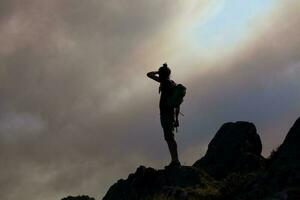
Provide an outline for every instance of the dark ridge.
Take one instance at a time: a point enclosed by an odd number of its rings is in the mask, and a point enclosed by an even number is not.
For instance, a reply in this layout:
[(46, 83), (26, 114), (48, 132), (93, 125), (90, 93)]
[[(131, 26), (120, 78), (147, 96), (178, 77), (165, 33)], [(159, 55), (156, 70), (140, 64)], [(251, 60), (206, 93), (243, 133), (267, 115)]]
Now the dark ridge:
[[(206, 154), (192, 166), (186, 166), (169, 168), (157, 170), (152, 168), (147, 168), (143, 166), (138, 167), (135, 173), (130, 174), (126, 180), (121, 179), (112, 185), (102, 200), (212, 200), (300, 200), (300, 117), (294, 124), (288, 133), (283, 143), (273, 154), (267, 161), (261, 156), (262, 146), (260, 138), (253, 123), (245, 122), (225, 123), (217, 132), (212, 140), (209, 144)], [(67, 197), (62, 200), (95, 200), (87, 196), (79, 196), (77, 197)]]

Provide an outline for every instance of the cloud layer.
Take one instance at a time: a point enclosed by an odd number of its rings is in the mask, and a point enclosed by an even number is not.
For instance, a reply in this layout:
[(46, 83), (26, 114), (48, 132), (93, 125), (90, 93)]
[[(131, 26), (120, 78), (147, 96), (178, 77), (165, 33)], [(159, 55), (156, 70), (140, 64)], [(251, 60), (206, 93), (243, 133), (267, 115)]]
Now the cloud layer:
[[(175, 79), (184, 83), (188, 88), (188, 94), (183, 109), (186, 115), (182, 120), (181, 132), (177, 135), (183, 162), (190, 164), (204, 153), (205, 147), (221, 124), (227, 121), (245, 120), (255, 122), (262, 137), (266, 153), (279, 144), (293, 121), (299, 114), (300, 42), (299, 38), (300, 16), (297, 11), (300, 6), (298, 2), (291, 0), (277, 7), (261, 22), (257, 23), (245, 41), (231, 53), (212, 61), (202, 60), (201, 52), (186, 63), (191, 56), (183, 53), (188, 51), (188, 45), (181, 46), (183, 38), (176, 40), (176, 31), (185, 20), (191, 20), (190, 10), (192, 3), (175, 3), (171, 1), (117, 1), (86, 1), (74, 0), (45, 2), (36, 0), (5, 0), (0, 3), (0, 61), (0, 155), (3, 161), (0, 165), (0, 199), (37, 199), (54, 200), (68, 195), (87, 194), (97, 197), (101, 196), (115, 180), (126, 175), (141, 164), (161, 167), (168, 162), (168, 154), (159, 125), (157, 85), (146, 79), (145, 73), (171, 57)], [(195, 12), (200, 12), (209, 4), (205, 1), (200, 1)], [(175, 73), (185, 71), (178, 66), (186, 66), (186, 73), (184, 77)]]

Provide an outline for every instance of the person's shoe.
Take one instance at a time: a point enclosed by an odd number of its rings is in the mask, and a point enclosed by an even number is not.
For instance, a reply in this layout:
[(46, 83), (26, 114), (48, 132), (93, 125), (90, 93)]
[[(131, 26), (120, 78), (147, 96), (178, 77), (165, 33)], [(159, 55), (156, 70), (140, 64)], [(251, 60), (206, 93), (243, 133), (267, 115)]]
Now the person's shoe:
[(177, 168), (181, 167), (181, 163), (178, 161), (172, 161), (169, 165), (165, 167), (166, 169), (173, 168)]

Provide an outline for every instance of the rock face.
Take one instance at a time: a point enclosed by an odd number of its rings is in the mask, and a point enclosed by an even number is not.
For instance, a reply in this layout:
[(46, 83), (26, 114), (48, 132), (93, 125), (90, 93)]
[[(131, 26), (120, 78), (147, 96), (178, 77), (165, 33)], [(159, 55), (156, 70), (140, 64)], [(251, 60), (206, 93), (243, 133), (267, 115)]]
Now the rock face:
[[(274, 152), (270, 158), (266, 160), (261, 156), (262, 146), (260, 138), (257, 133), (254, 124), (247, 122), (243, 122), (227, 123), (222, 126), (208, 145), (208, 149), (204, 157), (197, 161), (192, 167), (184, 166), (180, 168), (172, 168), (157, 170), (141, 166), (125, 180), (122, 179), (110, 187), (103, 200), (199, 200), (199, 199), (212, 200), (300, 200), (300, 117), (290, 130), (281, 146)], [(79, 196), (77, 197), (69, 197), (62, 200), (95, 200), (86, 196)]]
[(197, 161), (195, 163), (193, 166), (200, 168), (204, 170), (213, 177), (218, 179), (223, 178), (229, 174), (235, 172), (243, 173), (253, 171), (258, 169), (262, 167), (264, 160), (261, 154), (262, 148), (262, 144), (259, 136), (257, 133), (256, 128), (253, 123), (245, 122), (237, 122), (235, 123), (227, 123), (222, 126), (208, 145), (208, 149), (204, 157)]
[(273, 166), (284, 165), (288, 165), (291, 167), (299, 167), (299, 162), (294, 162), (296, 161), (300, 161), (300, 118), (298, 118), (288, 133), (283, 143), (274, 154), (272, 157), (273, 162)]
[(104, 200), (132, 200), (153, 199), (160, 194), (166, 194), (175, 198), (186, 199), (188, 194), (179, 189), (186, 188), (202, 184), (206, 184), (209, 182), (214, 182), (211, 178), (197, 168), (189, 167), (185, 167), (162, 170), (156, 170), (152, 168), (145, 168), (144, 166), (140, 166), (135, 173), (129, 175), (127, 180), (120, 180), (111, 187), (103, 199)]
[(248, 178), (234, 175), (222, 181), (217, 181), (230, 175), (235, 172), (245, 174), (262, 168), (264, 160), (261, 155), (262, 147), (261, 141), (254, 125), (248, 122), (238, 122), (234, 123), (227, 123), (222, 126), (208, 146), (207, 152), (205, 156), (194, 164), (193, 167), (186, 167), (164, 170), (155, 170), (151, 168), (139, 167), (135, 173), (130, 175), (127, 180), (120, 180), (109, 189), (103, 200), (128, 200), (157, 199), (221, 199), (226, 196), (232, 198), (231, 195), (240, 189), (239, 186), (248, 182)]
[(263, 199), (266, 197), (270, 197), (273, 199), (291, 199), (296, 200), (300, 199), (300, 117), (294, 124), (288, 133), (282, 145), (272, 155), (269, 160), (269, 165), (266, 170), (260, 173), (261, 176), (258, 176), (256, 180), (243, 192), (239, 199), (251, 200), (254, 198), (259, 199)]
[[(300, 117), (294, 124), (288, 133), (283, 143), (273, 155), (270, 159), (270, 166), (268, 170), (268, 176), (272, 181), (274, 183), (278, 183), (278, 188), (283, 188), (287, 186), (290, 188), (296, 187), (300, 190)], [(300, 200), (300, 195), (299, 198)]]

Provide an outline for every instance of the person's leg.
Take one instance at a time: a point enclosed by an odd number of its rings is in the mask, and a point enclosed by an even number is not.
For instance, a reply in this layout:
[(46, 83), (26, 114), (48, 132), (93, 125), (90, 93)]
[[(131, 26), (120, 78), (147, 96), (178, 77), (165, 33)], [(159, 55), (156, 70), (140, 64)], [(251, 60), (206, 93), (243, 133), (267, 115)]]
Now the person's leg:
[(167, 142), (168, 146), (171, 156), (172, 161), (177, 162), (179, 161), (178, 157), (177, 144), (174, 138), (173, 138), (170, 140), (165, 141)]
[(173, 134), (172, 128), (166, 128), (162, 129), (164, 130), (164, 137), (167, 143), (171, 157), (172, 161), (177, 162), (179, 161), (178, 157), (177, 144), (174, 137), (174, 132)]
[(173, 118), (169, 117), (172, 115), (161, 115), (161, 124), (163, 129), (164, 135), (164, 139), (166, 140), (171, 157), (172, 163), (179, 163), (177, 147), (177, 144), (175, 140), (173, 130), (174, 130), (173, 123)]

